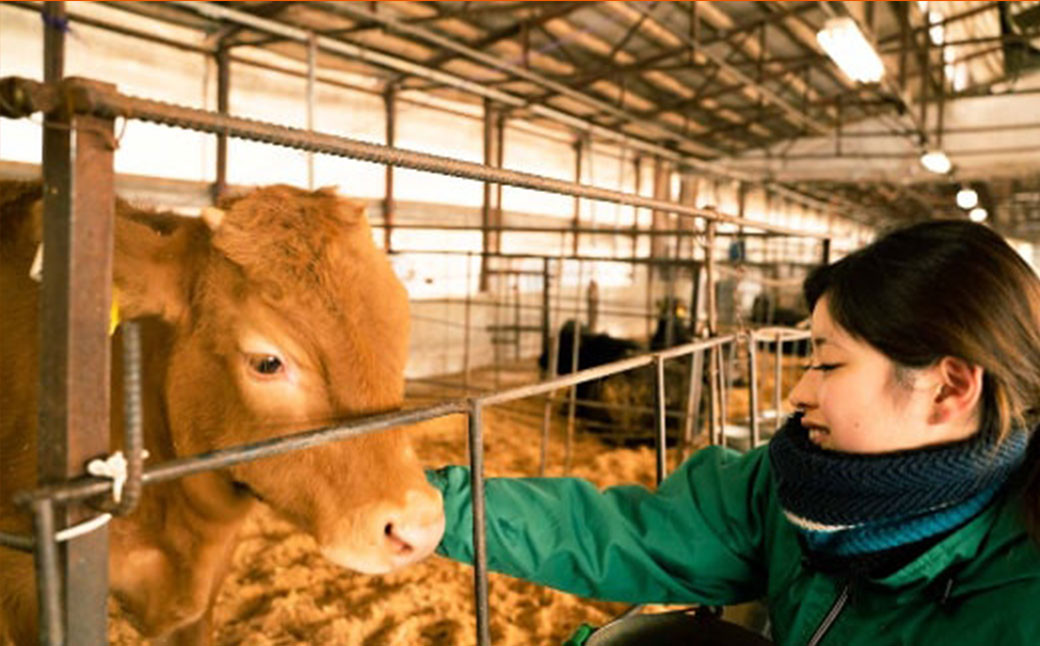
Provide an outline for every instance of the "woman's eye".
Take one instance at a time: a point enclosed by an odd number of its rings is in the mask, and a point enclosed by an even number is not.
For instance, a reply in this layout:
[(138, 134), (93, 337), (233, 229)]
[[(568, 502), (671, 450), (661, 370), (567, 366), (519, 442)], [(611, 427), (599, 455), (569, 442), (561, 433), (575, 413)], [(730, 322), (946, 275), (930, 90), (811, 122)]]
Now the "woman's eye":
[(272, 355), (251, 355), (249, 358), (249, 363), (252, 370), (260, 375), (269, 376), (277, 374), (283, 370), (283, 363), (279, 357)]
[(840, 366), (837, 364), (816, 364), (808, 366), (808, 369), (813, 370), (817, 370), (823, 372), (828, 372), (833, 370)]

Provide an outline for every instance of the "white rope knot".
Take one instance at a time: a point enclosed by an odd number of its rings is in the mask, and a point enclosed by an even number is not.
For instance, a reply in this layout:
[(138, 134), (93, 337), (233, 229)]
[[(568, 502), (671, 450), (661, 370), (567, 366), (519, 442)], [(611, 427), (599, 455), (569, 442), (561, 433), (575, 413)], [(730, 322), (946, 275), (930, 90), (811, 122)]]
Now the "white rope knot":
[[(118, 451), (104, 459), (98, 458), (90, 461), (87, 465), (87, 470), (91, 475), (108, 478), (113, 481), (113, 498), (116, 504), (121, 502), (123, 489), (128, 478), (127, 468), (128, 463), (122, 451)], [(142, 453), (142, 458), (148, 458), (148, 453), (145, 449)]]

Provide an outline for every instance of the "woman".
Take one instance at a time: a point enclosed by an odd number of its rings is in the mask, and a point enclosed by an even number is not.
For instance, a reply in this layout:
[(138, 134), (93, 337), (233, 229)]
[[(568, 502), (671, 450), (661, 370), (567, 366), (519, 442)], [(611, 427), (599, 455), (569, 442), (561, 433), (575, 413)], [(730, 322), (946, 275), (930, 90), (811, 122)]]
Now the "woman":
[[(729, 604), (764, 598), (770, 610), (773, 640), (781, 644), (1040, 644), (1040, 522), (1040, 442), (1032, 441), (1040, 403), (1040, 280), (1013, 249), (987, 227), (963, 222), (930, 222), (895, 231), (833, 265), (817, 269), (805, 283), (805, 295), (812, 311), (813, 361), (790, 396), (797, 411), (768, 445), (742, 455), (714, 446), (690, 458), (653, 493), (632, 485), (600, 491), (578, 479), (491, 479), (487, 483), (489, 565), (492, 569), (584, 596), (631, 602)], [(468, 472), (458, 466), (428, 474), (444, 495), (448, 527), (438, 552), (460, 560), (472, 560)]]

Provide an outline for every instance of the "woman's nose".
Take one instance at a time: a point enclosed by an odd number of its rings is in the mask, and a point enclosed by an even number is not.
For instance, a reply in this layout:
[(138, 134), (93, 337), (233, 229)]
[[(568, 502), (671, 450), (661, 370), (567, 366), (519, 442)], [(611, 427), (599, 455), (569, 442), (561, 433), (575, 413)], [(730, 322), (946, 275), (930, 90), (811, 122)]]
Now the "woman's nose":
[(794, 387), (790, 392), (789, 397), (790, 404), (797, 410), (804, 410), (814, 407), (815, 403), (815, 389), (814, 380), (812, 376), (813, 370), (806, 370)]

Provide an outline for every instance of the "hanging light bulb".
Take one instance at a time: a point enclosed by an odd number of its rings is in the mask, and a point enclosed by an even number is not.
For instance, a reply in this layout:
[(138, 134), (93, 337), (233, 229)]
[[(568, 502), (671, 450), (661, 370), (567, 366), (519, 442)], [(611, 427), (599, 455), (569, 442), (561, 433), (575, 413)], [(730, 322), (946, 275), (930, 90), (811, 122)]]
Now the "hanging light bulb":
[(976, 191), (969, 187), (965, 186), (958, 191), (956, 195), (956, 202), (959, 207), (966, 210), (974, 208), (978, 205), (978, 195)]
[(945, 174), (949, 172), (952, 166), (951, 162), (944, 152), (940, 150), (933, 150), (925, 152), (919, 160), (924, 168), (933, 173), (940, 174)]
[(980, 223), (987, 219), (988, 214), (985, 208), (977, 207), (972, 209), (969, 213), (969, 217), (972, 222)]

